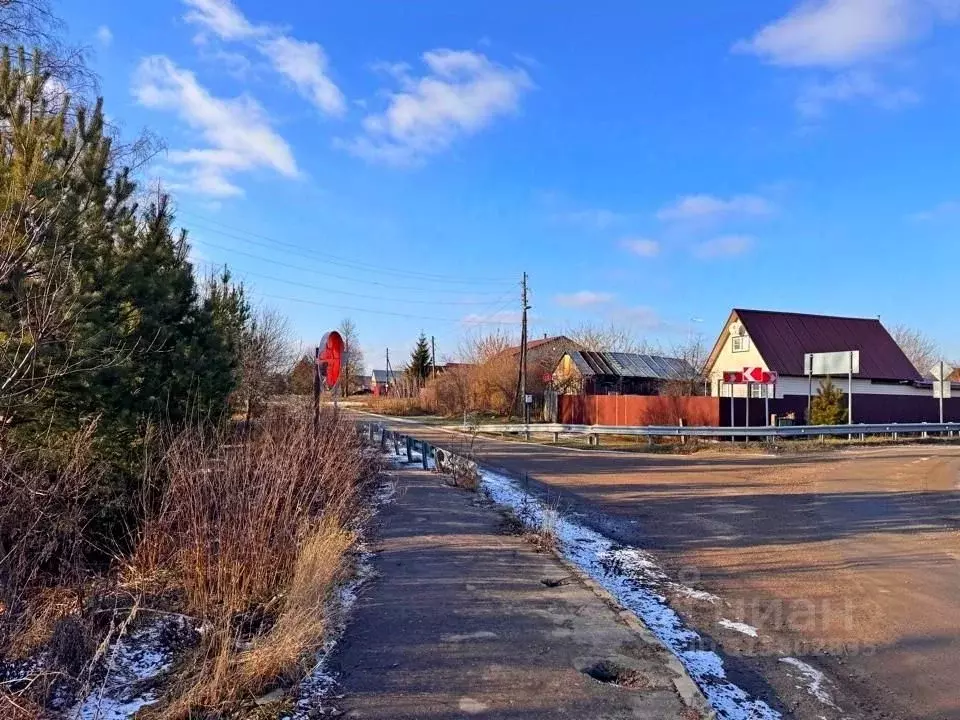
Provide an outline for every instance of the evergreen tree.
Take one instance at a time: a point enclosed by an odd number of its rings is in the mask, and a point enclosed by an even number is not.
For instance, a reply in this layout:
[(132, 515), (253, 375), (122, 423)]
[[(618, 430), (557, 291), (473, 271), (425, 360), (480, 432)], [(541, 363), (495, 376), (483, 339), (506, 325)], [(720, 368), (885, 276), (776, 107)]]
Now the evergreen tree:
[(839, 425), (847, 422), (847, 409), (845, 396), (841, 389), (834, 384), (828, 376), (821, 383), (816, 395), (812, 400), (809, 422), (813, 425)]
[(429, 342), (425, 334), (421, 332), (416, 345), (412, 353), (408, 373), (419, 386), (423, 385), (430, 374), (431, 370), (431, 355)]

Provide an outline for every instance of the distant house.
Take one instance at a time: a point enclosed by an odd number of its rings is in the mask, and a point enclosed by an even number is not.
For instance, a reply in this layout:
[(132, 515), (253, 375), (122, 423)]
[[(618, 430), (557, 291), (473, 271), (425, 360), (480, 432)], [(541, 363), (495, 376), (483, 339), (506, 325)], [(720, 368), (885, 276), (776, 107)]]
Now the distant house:
[[(930, 383), (924, 380), (890, 334), (878, 319), (841, 317), (798, 313), (734, 309), (725, 324), (706, 363), (706, 370), (711, 386), (711, 395), (746, 397), (747, 385), (728, 385), (723, 382), (723, 373), (757, 367), (780, 374), (775, 390), (777, 398), (806, 397), (810, 389), (810, 381), (804, 371), (804, 355), (810, 353), (860, 351), (860, 371), (853, 376), (853, 395), (886, 395), (931, 397)], [(751, 397), (773, 396), (773, 386), (754, 384), (750, 388)], [(846, 374), (833, 378), (842, 389), (848, 388)], [(812, 382), (814, 393), (823, 377), (815, 377)]]
[[(553, 371), (564, 354), (580, 350), (582, 346), (566, 336), (560, 335), (527, 341), (527, 386), (533, 392), (541, 392), (547, 383), (551, 381)], [(513, 360), (519, 360), (521, 347), (515, 346), (502, 351), (498, 357), (507, 357)]]
[(597, 352), (577, 350), (563, 354), (553, 373), (553, 385), (561, 394), (585, 394), (658, 395), (671, 382), (688, 381), (696, 377), (696, 370), (686, 360), (660, 356), (618, 352)]
[(378, 396), (386, 396), (391, 390), (395, 390), (399, 387), (402, 386), (405, 380), (405, 374), (403, 370), (399, 370), (390, 371), (373, 369), (371, 378), (370, 389), (373, 395)]

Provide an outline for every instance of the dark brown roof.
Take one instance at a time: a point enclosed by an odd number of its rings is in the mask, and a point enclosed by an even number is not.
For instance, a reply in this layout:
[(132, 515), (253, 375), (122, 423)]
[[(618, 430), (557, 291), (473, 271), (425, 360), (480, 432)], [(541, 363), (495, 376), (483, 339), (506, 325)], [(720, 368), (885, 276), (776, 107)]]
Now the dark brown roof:
[[(528, 353), (541, 347), (556, 343), (562, 343), (574, 349), (581, 347), (576, 342), (563, 335), (549, 337), (532, 340), (528, 340), (527, 345), (527, 351)], [(517, 345), (506, 349), (498, 355), (508, 354), (513, 355), (519, 355), (521, 346)]]
[(895, 341), (878, 319), (853, 318), (781, 312), (735, 309), (736, 314), (745, 327), (756, 348), (770, 369), (787, 376), (802, 376), (804, 372), (804, 353), (860, 350), (860, 377), (875, 380), (920, 381), (920, 375)]

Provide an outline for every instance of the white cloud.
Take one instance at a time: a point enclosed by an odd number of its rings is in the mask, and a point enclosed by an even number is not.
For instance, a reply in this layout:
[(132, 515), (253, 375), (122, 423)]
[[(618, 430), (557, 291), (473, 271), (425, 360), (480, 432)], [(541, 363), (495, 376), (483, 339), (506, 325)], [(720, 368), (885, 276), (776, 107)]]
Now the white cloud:
[(775, 210), (774, 205), (764, 198), (756, 195), (739, 195), (726, 199), (706, 194), (695, 194), (681, 197), (675, 203), (659, 210), (656, 215), (659, 220), (665, 221), (705, 220), (732, 217), (759, 217), (771, 215)]
[(186, 21), (199, 25), (224, 40), (249, 42), (268, 61), (275, 71), (288, 79), (302, 96), (324, 113), (334, 116), (342, 116), (346, 110), (346, 101), (343, 94), (330, 77), (327, 57), (322, 47), (317, 43), (298, 40), (268, 25), (251, 23), (236, 7), (231, 0), (183, 0), (190, 9), (185, 16)]
[(643, 238), (626, 238), (621, 241), (621, 245), (630, 252), (641, 257), (654, 257), (658, 255), (660, 251), (660, 243), (654, 240)]
[(701, 259), (712, 259), (737, 256), (746, 252), (755, 244), (752, 237), (740, 235), (725, 235), (701, 243), (694, 248), (694, 255)]
[(293, 82), (301, 94), (326, 113), (332, 115), (342, 115), (346, 108), (346, 102), (343, 94), (327, 74), (328, 61), (324, 52), (320, 45), (316, 43), (302, 42), (286, 36), (280, 36), (264, 41), (261, 45), (263, 53), (271, 58), (275, 68)]
[(487, 127), (498, 117), (516, 112), (522, 95), (533, 86), (526, 71), (518, 67), (506, 67), (493, 62), (478, 52), (439, 49), (425, 53), (422, 58), (429, 71), (426, 75), (414, 78), (402, 64), (389, 66), (401, 87), (400, 91), (387, 93), (389, 99), (385, 112), (367, 115), (363, 122), (364, 133), (349, 140), (338, 140), (337, 145), (364, 159), (395, 165), (413, 164), (446, 149), (459, 137), (472, 135)]
[(809, 0), (802, 2), (786, 15), (761, 29), (751, 39), (738, 42), (733, 50), (755, 54), (773, 64), (797, 67), (845, 67), (876, 58), (913, 40), (924, 33), (935, 20), (953, 20), (957, 18), (960, 4), (957, 0)]
[(574, 293), (557, 295), (554, 299), (557, 304), (566, 307), (583, 307), (600, 304), (607, 303), (613, 300), (614, 296), (610, 293), (583, 290)]
[(953, 217), (960, 217), (960, 201), (954, 201), (953, 200), (943, 202), (928, 210), (916, 213), (911, 216), (911, 219), (918, 221), (925, 222), (935, 221)]
[(113, 39), (113, 34), (109, 27), (105, 25), (102, 25), (97, 28), (95, 35), (97, 41), (101, 46), (106, 47), (111, 46)]
[(231, 0), (183, 0), (190, 9), (185, 16), (186, 21), (203, 26), (223, 39), (230, 40), (244, 39), (258, 34), (258, 29), (250, 23), (234, 5)]
[(133, 92), (139, 102), (149, 108), (176, 112), (185, 123), (199, 133), (210, 147), (171, 151), (167, 157), (176, 168), (186, 168), (182, 176), (174, 173), (173, 185), (187, 185), (197, 192), (214, 197), (228, 197), (242, 194), (242, 190), (227, 178), (234, 173), (262, 167), (269, 168), (287, 177), (297, 177), (298, 169), (290, 147), (272, 128), (261, 107), (251, 98), (244, 96), (233, 99), (216, 98), (199, 83), (192, 72), (180, 68), (165, 56), (152, 56), (142, 60), (135, 74)]
[(520, 311), (499, 311), (494, 313), (484, 314), (474, 313), (464, 316), (461, 320), (461, 324), (469, 326), (508, 324), (512, 325), (521, 323), (522, 319)]
[(815, 81), (808, 84), (803, 88), (796, 102), (796, 106), (801, 115), (809, 119), (816, 119), (823, 115), (827, 106), (832, 103), (851, 102), (861, 99), (870, 100), (883, 109), (895, 110), (919, 102), (920, 98), (916, 92), (908, 88), (891, 88), (878, 81), (873, 73), (860, 70), (842, 72), (827, 81)]

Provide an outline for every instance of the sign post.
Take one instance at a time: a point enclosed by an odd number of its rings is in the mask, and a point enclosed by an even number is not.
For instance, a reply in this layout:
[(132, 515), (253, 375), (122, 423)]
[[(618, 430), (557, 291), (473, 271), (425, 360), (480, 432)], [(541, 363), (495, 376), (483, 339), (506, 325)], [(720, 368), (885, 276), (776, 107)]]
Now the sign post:
[(807, 420), (809, 424), (812, 404), (812, 379), (814, 375), (821, 376), (826, 376), (848, 374), (848, 424), (853, 424), (853, 375), (860, 373), (860, 353), (857, 349), (848, 351), (815, 353), (808, 353), (804, 355), (805, 372), (809, 380)]
[(954, 369), (941, 360), (930, 371), (935, 380), (933, 387), (933, 397), (939, 400), (939, 423), (944, 424), (944, 399), (950, 399), (952, 396), (952, 386), (949, 379)]

